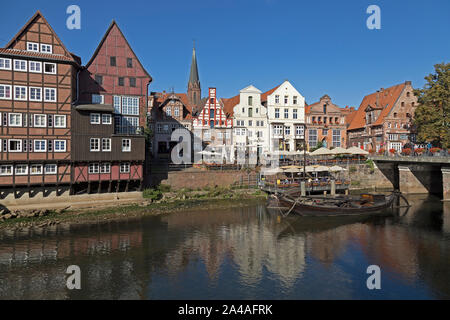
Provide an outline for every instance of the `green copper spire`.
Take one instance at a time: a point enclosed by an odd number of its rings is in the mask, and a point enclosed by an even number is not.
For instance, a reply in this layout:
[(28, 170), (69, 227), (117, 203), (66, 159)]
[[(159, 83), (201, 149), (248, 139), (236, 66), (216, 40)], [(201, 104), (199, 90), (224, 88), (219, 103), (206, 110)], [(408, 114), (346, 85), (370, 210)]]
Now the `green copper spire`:
[(192, 57), (191, 68), (190, 73), (189, 84), (199, 84), (199, 80), (197, 62), (196, 57), (195, 44), (194, 42), (194, 44)]

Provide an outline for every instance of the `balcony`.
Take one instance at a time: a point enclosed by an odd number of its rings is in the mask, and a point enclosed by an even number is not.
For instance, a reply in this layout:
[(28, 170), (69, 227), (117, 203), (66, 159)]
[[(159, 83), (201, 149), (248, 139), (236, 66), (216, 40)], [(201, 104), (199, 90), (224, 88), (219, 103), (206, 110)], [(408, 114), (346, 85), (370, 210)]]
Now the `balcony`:
[(144, 134), (144, 127), (140, 126), (141, 127), (129, 126), (115, 126), (114, 134), (119, 135), (134, 135), (143, 136)]

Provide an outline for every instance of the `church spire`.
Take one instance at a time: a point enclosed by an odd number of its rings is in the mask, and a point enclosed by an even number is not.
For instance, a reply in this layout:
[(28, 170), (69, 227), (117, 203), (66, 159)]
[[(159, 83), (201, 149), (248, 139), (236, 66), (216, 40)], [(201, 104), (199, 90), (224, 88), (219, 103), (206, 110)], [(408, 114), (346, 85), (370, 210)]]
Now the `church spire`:
[(188, 85), (188, 95), (190, 104), (194, 105), (198, 105), (200, 104), (201, 96), (201, 89), (199, 77), (198, 72), (197, 60), (196, 57), (195, 42), (194, 41), (193, 49), (191, 67), (190, 71), (190, 75)]

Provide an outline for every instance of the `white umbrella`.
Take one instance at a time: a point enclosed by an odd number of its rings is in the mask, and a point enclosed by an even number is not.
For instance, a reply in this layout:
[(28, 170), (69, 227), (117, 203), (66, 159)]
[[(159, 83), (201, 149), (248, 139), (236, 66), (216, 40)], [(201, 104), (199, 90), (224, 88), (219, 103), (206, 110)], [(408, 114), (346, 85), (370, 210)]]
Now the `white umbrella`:
[(311, 153), (309, 154), (312, 156), (317, 156), (328, 155), (332, 155), (334, 154), (333, 151), (323, 147), (319, 149), (318, 149)]
[(314, 168), (314, 172), (320, 172), (329, 171), (329, 167), (323, 166), (318, 166)]
[(354, 155), (367, 155), (370, 153), (360, 148), (356, 147), (352, 147), (346, 150), (348, 151), (348, 152)]
[(279, 173), (283, 173), (283, 170), (279, 168), (268, 168), (270, 169), (266, 169), (262, 171), (261, 170), (261, 174), (266, 175), (275, 175)]
[(338, 172), (345, 171), (347, 170), (339, 166), (333, 166), (329, 168), (329, 171), (332, 172)]
[(345, 154), (351, 154), (351, 152), (346, 149), (339, 147), (337, 147), (332, 150), (331, 150), (334, 155)]

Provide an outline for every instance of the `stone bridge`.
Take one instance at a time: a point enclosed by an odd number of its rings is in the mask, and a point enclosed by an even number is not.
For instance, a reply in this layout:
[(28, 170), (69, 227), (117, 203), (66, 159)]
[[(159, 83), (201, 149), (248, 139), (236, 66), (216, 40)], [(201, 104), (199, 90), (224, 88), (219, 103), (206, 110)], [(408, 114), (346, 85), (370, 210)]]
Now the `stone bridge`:
[(395, 188), (406, 194), (411, 194), (428, 193), (437, 195), (441, 197), (446, 201), (450, 201), (450, 156), (443, 157), (423, 156), (370, 156), (380, 170), (392, 183)]

